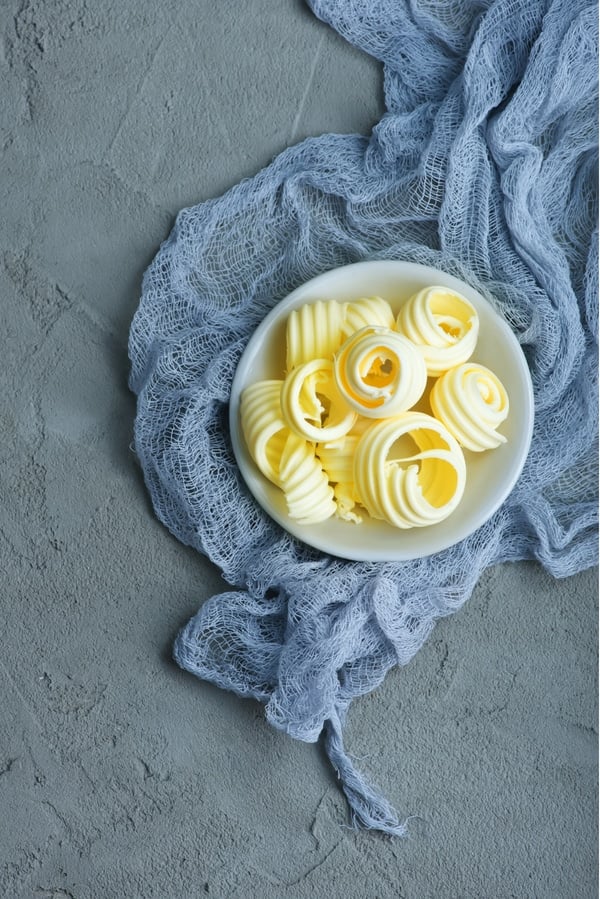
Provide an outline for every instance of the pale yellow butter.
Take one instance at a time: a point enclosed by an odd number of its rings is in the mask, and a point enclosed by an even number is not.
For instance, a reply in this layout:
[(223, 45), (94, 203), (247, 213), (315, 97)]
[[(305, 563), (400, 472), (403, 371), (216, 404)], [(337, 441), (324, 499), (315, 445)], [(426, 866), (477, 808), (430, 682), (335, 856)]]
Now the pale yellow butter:
[(405, 412), (400, 415), (376, 422), (366, 430), (357, 444), (354, 462), (354, 479), (359, 500), (373, 518), (384, 520), (398, 528), (422, 527), (440, 522), (453, 512), (463, 495), (466, 482), (466, 468), (464, 456), (458, 443), (436, 419), (423, 413)]
[(262, 380), (246, 387), (241, 395), (240, 406), (240, 418), (246, 444), (251, 456), (262, 473), (272, 482), (279, 485), (279, 465), (281, 455), (289, 430), (282, 416), (280, 400), (282, 380)]
[(505, 437), (496, 430), (508, 416), (509, 408), (509, 401), (507, 393), (499, 378), (489, 369), (477, 363), (466, 363), (449, 370), (437, 380), (430, 394), (430, 404), (435, 416), (441, 421), (462, 446), (474, 452), (479, 452), (497, 447), (507, 441)]
[(316, 454), (314, 445), (290, 431), (281, 455), (279, 472), (280, 484), (285, 496), (289, 516), (302, 524), (313, 524), (330, 518), (336, 511), (333, 490)]
[(396, 329), (420, 348), (426, 363), (428, 376), (437, 376), (455, 366), (467, 361), (473, 353), (477, 342), (479, 329), (479, 320), (477, 312), (473, 305), (462, 295), (443, 287), (434, 286), (423, 289), (411, 297), (401, 308), (396, 321)]
[(396, 320), (390, 305), (386, 300), (377, 296), (360, 299), (350, 302), (346, 305), (344, 321), (342, 327), (343, 336), (347, 337), (366, 326), (374, 326), (392, 329)]
[(420, 398), (425, 388), (427, 375), (424, 359), (417, 347), (405, 337), (387, 328), (370, 326), (357, 331), (346, 340), (335, 356), (334, 365), (335, 380), (341, 393), (350, 407), (367, 418), (382, 418), (397, 414), (411, 408)]
[(345, 316), (346, 304), (332, 300), (328, 301), (319, 300), (313, 303), (303, 305), (293, 310), (288, 317), (286, 329), (286, 366), (288, 372), (298, 365), (306, 363), (318, 358), (331, 358), (343, 341), (342, 327)]
[(334, 495), (336, 503), (336, 513), (338, 517), (359, 523), (362, 518), (354, 511), (358, 498), (355, 487), (353, 470), (356, 447), (359, 439), (359, 435), (348, 434), (337, 440), (317, 445), (316, 452), (322, 466), (334, 488)]
[(281, 392), (281, 409), (284, 420), (291, 430), (308, 440), (320, 442), (338, 439), (350, 431), (357, 417), (355, 412), (344, 401), (336, 385), (333, 373), (333, 361), (326, 359), (315, 359), (296, 367), (285, 377)]
[[(424, 527), (444, 520), (458, 507), (466, 485), (466, 462), (461, 446), (477, 452), (496, 447), (507, 439), (496, 430), (508, 416), (509, 402), (505, 388), (491, 370), (469, 361), (478, 339), (479, 321), (476, 310), (465, 297), (446, 288), (434, 286), (417, 292), (401, 309), (396, 319), (387, 301), (375, 296), (350, 302), (318, 301), (294, 309), (287, 320), (286, 372), (284, 380), (264, 380), (244, 389), (241, 399), (241, 424), (248, 449), (260, 471), (283, 491), (289, 516), (300, 524), (318, 524), (334, 515), (348, 522), (361, 523), (361, 510), (398, 528)], [(428, 396), (430, 415), (413, 408), (425, 398), (427, 377), (437, 378)]]
[(249, 386), (242, 392), (240, 408), (241, 425), (249, 452), (260, 471), (284, 492), (289, 516), (304, 524), (310, 524), (327, 519), (336, 512), (333, 490), (315, 452), (315, 445), (291, 431), (282, 417), (280, 399), (283, 380), (264, 380)]

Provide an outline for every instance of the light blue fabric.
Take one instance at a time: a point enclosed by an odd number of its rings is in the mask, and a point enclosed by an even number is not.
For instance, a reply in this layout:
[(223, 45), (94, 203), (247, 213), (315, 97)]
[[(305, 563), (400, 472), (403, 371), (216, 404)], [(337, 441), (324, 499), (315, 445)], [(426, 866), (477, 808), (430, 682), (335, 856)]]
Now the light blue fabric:
[[(406, 825), (353, 765), (343, 746), (342, 731), (350, 701), (378, 686), (391, 666), (408, 662), (430, 634), (436, 620), (461, 608), (485, 566), (508, 560), (537, 559), (555, 576), (567, 576), (595, 563), (598, 507), (595, 440), (597, 433), (597, 8), (581, 0), (312, 0), (313, 11), (346, 38), (383, 62), (386, 112), (370, 137), (325, 135), (284, 151), (266, 170), (213, 201), (183, 211), (144, 278), (141, 302), (130, 331), (131, 387), (139, 395), (134, 441), (157, 516), (180, 540), (210, 557), (232, 589), (209, 599), (176, 639), (174, 654), (180, 666), (239, 695), (263, 701), (270, 724), (303, 741), (322, 739), (351, 806), (353, 823), (401, 835)], [(490, 521), (462, 543), (430, 558), (395, 564), (354, 563), (328, 557), (295, 541), (264, 514), (247, 491), (234, 462), (227, 427), (228, 396), (236, 364), (251, 334), (273, 305), (301, 283), (333, 267), (369, 258), (407, 259), (436, 266), (466, 280), (494, 302), (515, 331), (528, 359), (534, 384), (536, 416), (532, 450), (515, 490)], [(411, 793), (398, 787), (409, 805)]]

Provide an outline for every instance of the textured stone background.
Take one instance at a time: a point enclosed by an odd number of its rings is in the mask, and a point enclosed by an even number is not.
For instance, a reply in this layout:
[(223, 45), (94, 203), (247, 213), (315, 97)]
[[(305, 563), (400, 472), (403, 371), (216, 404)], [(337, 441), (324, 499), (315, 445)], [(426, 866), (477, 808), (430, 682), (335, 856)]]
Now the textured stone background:
[(302, 137), (329, 131), (368, 131), (383, 111), (380, 68), (315, 19), (299, 0), (170, 0), (4, 0), (0, 6), (1, 197), (0, 536), (2, 627), (0, 662), (0, 896), (10, 899), (190, 899), (194, 897), (344, 897), (585, 899), (596, 895), (596, 570), (556, 583), (532, 563), (496, 568), (486, 573), (464, 611), (440, 624), (429, 643), (405, 670), (392, 672), (381, 689), (353, 706), (347, 743), (401, 811), (415, 815), (408, 840), (394, 841), (348, 829), (345, 805), (319, 746), (302, 745), (266, 727), (260, 706), (237, 700), (179, 671), (169, 659), (176, 630), (222, 582), (208, 562), (178, 544), (154, 519), (129, 446), (135, 404), (127, 389), (126, 333), (138, 298), (141, 275), (181, 207), (217, 195)]

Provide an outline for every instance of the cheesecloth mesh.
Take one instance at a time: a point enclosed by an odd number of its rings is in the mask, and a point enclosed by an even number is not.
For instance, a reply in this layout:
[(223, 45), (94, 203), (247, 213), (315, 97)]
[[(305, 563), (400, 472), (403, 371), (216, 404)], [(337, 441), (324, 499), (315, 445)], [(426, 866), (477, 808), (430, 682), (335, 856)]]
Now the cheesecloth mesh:
[[(556, 577), (568, 576), (596, 562), (597, 500), (597, 30), (597, 5), (579, 0), (311, 0), (314, 13), (383, 64), (386, 112), (369, 137), (325, 135), (286, 150), (265, 170), (216, 199), (183, 211), (144, 277), (141, 300), (130, 333), (131, 387), (138, 397), (134, 443), (157, 516), (177, 538), (210, 557), (232, 589), (209, 599), (177, 637), (174, 654), (180, 666), (241, 696), (262, 701), (270, 724), (303, 741), (322, 739), (349, 802), (354, 823), (393, 834), (404, 834), (405, 822), (361, 774), (343, 748), (342, 729), (350, 701), (378, 686), (391, 666), (408, 663), (430, 633), (436, 620), (461, 608), (485, 566), (509, 560), (537, 559)], [(369, 564), (333, 559), (294, 540), (261, 510), (248, 492), (234, 463), (227, 425), (228, 396), (237, 362), (251, 334), (273, 305), (301, 283), (335, 266), (376, 258), (404, 259), (436, 266), (467, 281), (498, 305), (522, 344), (533, 377), (536, 419), (532, 448), (515, 490), (487, 524), (461, 543), (431, 557), (403, 563)]]

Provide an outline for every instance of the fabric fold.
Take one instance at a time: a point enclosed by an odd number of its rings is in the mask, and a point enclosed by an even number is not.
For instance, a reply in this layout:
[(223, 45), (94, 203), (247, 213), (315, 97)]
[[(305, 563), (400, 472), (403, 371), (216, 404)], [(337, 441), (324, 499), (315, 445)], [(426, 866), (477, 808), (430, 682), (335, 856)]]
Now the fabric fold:
[[(557, 578), (597, 563), (598, 473), (593, 463), (597, 434), (598, 189), (597, 184), (597, 5), (579, 0), (507, 0), (418, 4), (404, 0), (312, 0), (312, 10), (351, 42), (382, 61), (387, 112), (370, 135), (322, 135), (285, 150), (266, 169), (216, 199), (184, 210), (144, 276), (141, 300), (130, 331), (131, 388), (137, 395), (135, 446), (156, 515), (177, 538), (209, 557), (221, 570), (230, 590), (209, 599), (176, 638), (173, 655), (181, 667), (223, 688), (264, 703), (268, 722), (298, 739), (322, 741), (350, 805), (354, 824), (400, 836), (406, 824), (354, 766), (343, 746), (343, 722), (350, 702), (378, 686), (393, 665), (409, 663), (439, 619), (460, 609), (486, 566), (512, 560), (537, 559)], [(435, 556), (402, 563), (371, 564), (331, 558), (295, 540), (264, 513), (247, 491), (235, 463), (227, 429), (228, 398), (237, 363), (253, 331), (273, 306), (301, 283), (329, 269), (365, 259), (403, 259), (436, 267), (467, 281), (489, 299), (512, 327), (528, 360), (534, 386), (535, 427), (531, 451), (515, 489), (495, 515), (473, 535)]]

